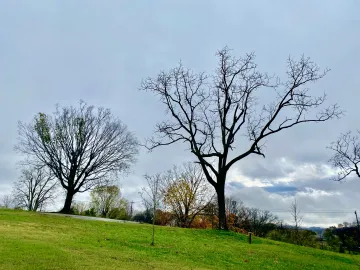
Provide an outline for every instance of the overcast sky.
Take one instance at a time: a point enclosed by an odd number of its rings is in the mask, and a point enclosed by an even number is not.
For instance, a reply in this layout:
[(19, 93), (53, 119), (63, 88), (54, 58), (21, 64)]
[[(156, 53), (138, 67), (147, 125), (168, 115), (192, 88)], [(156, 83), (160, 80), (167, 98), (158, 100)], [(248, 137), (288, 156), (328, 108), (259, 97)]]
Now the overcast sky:
[[(333, 172), (326, 162), (332, 154), (326, 147), (342, 132), (360, 128), (358, 105), (360, 97), (360, 2), (356, 0), (339, 1), (184, 1), (69, 1), (45, 1), (0, 1), (0, 195), (10, 193), (12, 183), (19, 175), (16, 165), (19, 156), (12, 150), (17, 141), (17, 121), (29, 122), (39, 111), (49, 113), (54, 112), (54, 105), (76, 105), (82, 99), (92, 105), (110, 108), (141, 140), (151, 135), (157, 122), (165, 118), (164, 108), (151, 93), (145, 93), (138, 90), (142, 79), (148, 76), (155, 76), (160, 70), (175, 67), (180, 59), (185, 66), (197, 71), (212, 72), (215, 68), (215, 52), (226, 45), (233, 49), (233, 53), (238, 56), (254, 51), (257, 56), (256, 60), (261, 70), (283, 76), (286, 70), (286, 58), (290, 55), (296, 58), (303, 54), (310, 57), (322, 67), (332, 69), (326, 77), (310, 88), (318, 93), (325, 91), (328, 95), (329, 103), (336, 102), (347, 112), (343, 119), (321, 124), (298, 126), (268, 140), (265, 159), (255, 156), (236, 164), (228, 177), (227, 194), (243, 201), (246, 205), (275, 211), (282, 219), (289, 220), (288, 210), (291, 201), (296, 195), (304, 216), (304, 225), (328, 225), (354, 220), (353, 210), (360, 210), (360, 179), (350, 178), (343, 184), (328, 180)], [(141, 151), (136, 165), (128, 176), (120, 180), (124, 196), (139, 203), (138, 191), (144, 183), (142, 174), (165, 171), (175, 164), (193, 160), (184, 145), (180, 144), (151, 152)], [(341, 211), (345, 213), (306, 213), (315, 212), (334, 212)], [(76, 199), (87, 200), (85, 195)]]

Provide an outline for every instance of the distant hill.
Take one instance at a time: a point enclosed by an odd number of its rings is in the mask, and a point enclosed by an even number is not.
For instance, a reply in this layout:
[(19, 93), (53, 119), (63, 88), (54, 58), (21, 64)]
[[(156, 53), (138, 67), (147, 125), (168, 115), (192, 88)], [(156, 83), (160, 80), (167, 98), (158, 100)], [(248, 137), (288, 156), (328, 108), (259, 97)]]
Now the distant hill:
[(305, 228), (303, 229), (307, 229), (317, 233), (318, 234), (324, 233), (322, 232), (325, 231), (326, 228), (318, 227), (307, 227), (309, 228)]
[[(317, 227), (313, 226), (314, 227), (300, 227), (301, 230), (309, 230), (314, 232), (318, 234), (320, 234), (324, 231), (325, 231), (326, 228), (321, 227)], [(289, 228), (294, 229), (295, 227), (296, 226), (289, 225), (285, 225), (284, 228)]]

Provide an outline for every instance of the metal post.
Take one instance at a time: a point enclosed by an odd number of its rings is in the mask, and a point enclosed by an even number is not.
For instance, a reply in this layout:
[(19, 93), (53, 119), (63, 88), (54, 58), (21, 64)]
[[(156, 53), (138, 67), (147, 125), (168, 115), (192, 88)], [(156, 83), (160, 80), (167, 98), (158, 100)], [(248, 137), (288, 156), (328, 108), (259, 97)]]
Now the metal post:
[(359, 223), (358, 218), (356, 210), (355, 213), (357, 224), (357, 231), (358, 243), (358, 247), (360, 247), (360, 234)]
[(130, 217), (134, 216), (133, 215), (133, 205), (134, 201), (131, 201), (130, 204), (131, 204), (130, 211)]
[(251, 244), (252, 240), (252, 232), (249, 232), (249, 236), (248, 241), (249, 239), (249, 244)]

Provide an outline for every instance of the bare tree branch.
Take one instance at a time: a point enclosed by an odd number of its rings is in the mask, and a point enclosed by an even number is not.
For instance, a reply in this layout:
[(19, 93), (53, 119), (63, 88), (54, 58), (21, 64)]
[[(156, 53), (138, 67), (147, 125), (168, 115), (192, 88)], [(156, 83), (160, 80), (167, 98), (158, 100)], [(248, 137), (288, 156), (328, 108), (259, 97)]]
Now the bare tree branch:
[(340, 181), (344, 180), (348, 176), (354, 172), (360, 179), (359, 162), (360, 164), (360, 141), (359, 137), (360, 131), (357, 131), (357, 134), (354, 135), (350, 132), (340, 135), (340, 137), (328, 147), (335, 152), (333, 156), (329, 161), (333, 167), (339, 169), (338, 175), (332, 180)]

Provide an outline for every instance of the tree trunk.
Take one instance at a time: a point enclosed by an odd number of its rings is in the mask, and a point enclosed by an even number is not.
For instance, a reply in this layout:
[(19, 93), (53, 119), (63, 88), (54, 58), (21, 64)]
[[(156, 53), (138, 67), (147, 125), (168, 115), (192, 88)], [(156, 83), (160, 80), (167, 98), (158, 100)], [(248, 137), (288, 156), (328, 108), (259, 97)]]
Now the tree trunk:
[(63, 207), (62, 210), (58, 211), (61, 213), (70, 214), (71, 212), (71, 206), (73, 198), (73, 197), (75, 194), (73, 190), (67, 190), (67, 192), (65, 202)]
[(218, 202), (218, 219), (219, 217), (218, 229), (223, 230), (228, 230), (227, 222), (226, 218), (225, 203), (225, 181), (220, 180), (220, 182), (218, 178), (216, 189)]
[(152, 241), (151, 245), (154, 246), (154, 242), (155, 228), (156, 211), (156, 205), (154, 202), (153, 214), (153, 218), (152, 233)]

